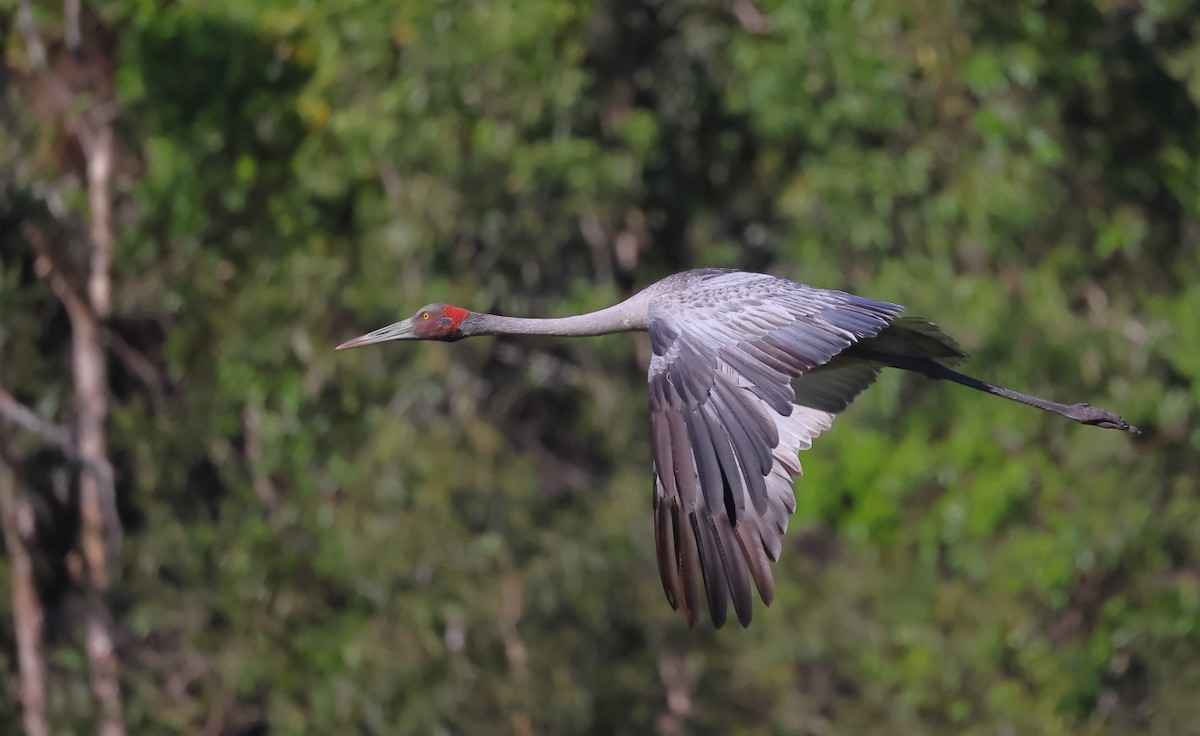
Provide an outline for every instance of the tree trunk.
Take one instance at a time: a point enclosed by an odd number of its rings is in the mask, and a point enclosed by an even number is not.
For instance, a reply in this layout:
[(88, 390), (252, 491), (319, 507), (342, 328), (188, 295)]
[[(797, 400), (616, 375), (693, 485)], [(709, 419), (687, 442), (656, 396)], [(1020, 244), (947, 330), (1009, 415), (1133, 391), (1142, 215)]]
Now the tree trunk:
[[(55, 258), (48, 243), (31, 239), (48, 267), (51, 286), (68, 311), (72, 332), (71, 364), (76, 408), (75, 434), (79, 463), (80, 546), (84, 563), (78, 579), (87, 594), (83, 624), (92, 688), (99, 712), (96, 731), (103, 736), (122, 736), (126, 732), (122, 710), (119, 666), (109, 599), (111, 587), (111, 560), (119, 549), (121, 530), (116, 508), (113, 472), (107, 454), (106, 430), (108, 383), (100, 320), (109, 313), (111, 302), (111, 268), (115, 239), (112, 218), (111, 184), (115, 149), (111, 120), (114, 110), (112, 81), (79, 72), (102, 61), (99, 43), (88, 44), (80, 25), (80, 3), (72, 0), (65, 5), (66, 62), (59, 67), (52, 63), (39, 33), (30, 0), (18, 2), (18, 24), (24, 36), (30, 60), (56, 104), (52, 109), (67, 131), (75, 137), (86, 159), (87, 240), (70, 246), (86, 250), (86, 270), (81, 281), (69, 277), (70, 268), (63, 258)], [(70, 214), (49, 208), (57, 217), (70, 218)], [(72, 232), (74, 223), (67, 222), (61, 231)], [(61, 77), (56, 69), (68, 69)]]
[(113, 137), (110, 123), (98, 107), (92, 107), (77, 132), (87, 158), (90, 257), (87, 278), (87, 300), (75, 293), (64, 299), (72, 325), (72, 370), (76, 394), (78, 443), (83, 465), (80, 477), (81, 546), (84, 558), (88, 604), (85, 616), (85, 639), (91, 670), (92, 689), (102, 712), (98, 730), (101, 736), (123, 736), (125, 729), (122, 712), (118, 662), (108, 598), (111, 586), (110, 559), (119, 549), (121, 528), (117, 514), (112, 468), (107, 456), (106, 423), (107, 409), (107, 370), (98, 321), (110, 308), (110, 272), (114, 237), (112, 228), (110, 186), (113, 156)]
[(79, 447), (83, 462), (79, 483), (81, 535), (87, 603), (84, 621), (86, 647), (90, 663), (92, 688), (102, 713), (98, 731), (103, 736), (119, 736), (125, 733), (121, 705), (119, 670), (108, 598), (111, 585), (109, 562), (110, 539), (118, 538), (112, 471), (106, 453), (105, 419), (107, 410), (106, 370), (96, 322), (91, 314), (77, 305), (75, 309), (68, 308), (72, 323), (72, 364), (78, 413), (77, 428)]
[(10, 562), (12, 584), (13, 626), (15, 634), (20, 680), (19, 696), (22, 708), (25, 731), (28, 736), (48, 736), (49, 731), (45, 715), (45, 663), (42, 651), (42, 639), (44, 613), (35, 583), (33, 564), (30, 549), (34, 528), (34, 515), (26, 494), (18, 485), (4, 458), (0, 458), (0, 521)]

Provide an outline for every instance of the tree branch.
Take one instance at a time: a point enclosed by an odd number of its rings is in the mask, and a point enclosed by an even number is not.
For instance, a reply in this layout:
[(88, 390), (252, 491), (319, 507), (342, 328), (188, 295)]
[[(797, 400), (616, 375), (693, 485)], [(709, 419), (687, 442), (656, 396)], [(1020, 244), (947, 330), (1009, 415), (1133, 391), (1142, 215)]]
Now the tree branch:
[(82, 460), (78, 449), (75, 445), (68, 430), (65, 427), (45, 421), (33, 411), (16, 400), (4, 387), (0, 384), (0, 417), (23, 428), (62, 452), (68, 457), (76, 461)]
[(160, 408), (165, 400), (164, 380), (155, 366), (146, 356), (130, 345), (117, 333), (108, 327), (101, 324), (101, 337), (105, 347), (146, 387), (150, 394), (151, 402), (155, 408)]

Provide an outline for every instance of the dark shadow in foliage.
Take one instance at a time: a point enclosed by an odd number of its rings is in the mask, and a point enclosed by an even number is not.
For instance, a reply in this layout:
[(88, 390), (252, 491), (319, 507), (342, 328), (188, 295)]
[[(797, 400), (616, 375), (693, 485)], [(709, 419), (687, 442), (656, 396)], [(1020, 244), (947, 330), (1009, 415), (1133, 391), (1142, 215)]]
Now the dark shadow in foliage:
[[(1189, 206), (1162, 176), (1162, 160), (1174, 148), (1190, 161), (1200, 156), (1200, 112), (1185, 83), (1170, 72), (1163, 61), (1173, 53), (1193, 47), (1200, 29), (1191, 12), (1182, 6), (1174, 15), (1160, 15), (1149, 25), (1143, 7), (1131, 4), (1106, 13), (1087, 0), (1064, 3), (1037, 42), (1069, 57), (1094, 53), (1099, 67), (1094, 74), (1081, 74), (1078, 66), (1046, 66), (1040, 83), (1053, 97), (1062, 100), (1062, 124), (1075, 133), (1064, 141), (1075, 148), (1078, 160), (1095, 160), (1096, 141), (1104, 141), (1106, 157), (1098, 162), (1100, 181), (1093, 191), (1078, 191), (1077, 198), (1084, 202), (1103, 191), (1114, 202), (1136, 203), (1147, 211), (1146, 223), (1159, 232), (1145, 239), (1148, 244), (1162, 244), (1147, 262), (1164, 262), (1175, 256), (1176, 245), (1186, 239), (1182, 231)], [(980, 6), (982, 36), (993, 43), (1028, 43), (1030, 37), (1024, 20), (1030, 9), (1014, 4), (995, 3)], [(1122, 258), (1109, 263), (1114, 270), (1130, 267)], [(1178, 274), (1168, 270), (1163, 273), (1168, 279)]]
[[(756, 180), (757, 140), (748, 116), (728, 111), (722, 90), (734, 73), (727, 58), (718, 56), (699, 61), (689, 52), (680, 23), (686, 20), (666, 6), (623, 0), (607, 0), (594, 17), (587, 41), (588, 53), (584, 63), (597, 81), (591, 95), (616, 108), (626, 106), (651, 111), (661, 127), (657, 148), (648, 154), (643, 172), (644, 194), (639, 206), (646, 214), (650, 239), (664, 258), (664, 272), (680, 270), (695, 263), (686, 234), (699, 213), (710, 213), (723, 238), (744, 241), (749, 225), (775, 222), (772, 199), (761, 196), (762, 184)], [(755, 271), (768, 268), (776, 256), (770, 241), (747, 242), (737, 266)], [(729, 37), (740, 32), (732, 16), (724, 20)]]
[[(180, 11), (165, 14), (131, 38), (124, 51), (129, 65), (139, 69), (144, 92), (124, 119), (133, 129), (123, 131), (132, 140), (145, 140), (151, 136), (165, 136), (196, 152), (196, 190), (204, 201), (194, 203), (197, 210), (208, 213), (203, 226), (213, 232), (190, 233), (199, 240), (225, 240), (224, 256), (239, 267), (262, 255), (250, 228), (262, 220), (270, 195), (293, 188), (294, 173), (289, 163), (308, 132), (296, 112), (295, 97), (311, 77), (312, 69), (297, 63), (290, 51), (294, 40), (267, 36), (246, 25), (216, 16)], [(256, 164), (248, 183), (236, 182), (245, 189), (232, 196), (238, 165), (245, 161)], [(146, 226), (149, 230), (171, 222), (170, 213), (148, 212)], [(244, 237), (230, 238), (230, 222), (243, 228)]]
[[(290, 106), (278, 104), (300, 91), (312, 72), (283, 55), (277, 42), (250, 27), (215, 16), (174, 13), (167, 21), (148, 26), (126, 50), (141, 72), (145, 94), (142, 113), (147, 126), (165, 134), (189, 139), (196, 131), (221, 130), (227, 149), (282, 155), (291, 152), (303, 132)], [(263, 134), (267, 131), (247, 129), (242, 122), (266, 116), (267, 122), (282, 126), (272, 135)], [(213, 98), (224, 98), (225, 105), (213, 105)], [(160, 62), (171, 59), (170, 65)]]

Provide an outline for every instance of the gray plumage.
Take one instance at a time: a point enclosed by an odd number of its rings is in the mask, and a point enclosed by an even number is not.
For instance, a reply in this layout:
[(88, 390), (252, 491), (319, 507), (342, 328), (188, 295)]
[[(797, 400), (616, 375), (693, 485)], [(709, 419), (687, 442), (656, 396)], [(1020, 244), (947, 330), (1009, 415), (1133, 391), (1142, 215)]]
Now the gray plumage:
[[(899, 306), (759, 274), (707, 270), (688, 272), (659, 283), (666, 288), (648, 304), (648, 327), (654, 352), (649, 365), (651, 433), (657, 475), (653, 505), (660, 572), (668, 600), (695, 623), (701, 582), (707, 594), (707, 607), (715, 625), (724, 624), (729, 598), (739, 621), (746, 626), (751, 621), (752, 597), (747, 568), (765, 604), (773, 600), (774, 586), (769, 563), (778, 560), (789, 515), (796, 509), (791, 480), (802, 472), (797, 456), (878, 373), (878, 368), (852, 364), (834, 366), (830, 361), (845, 349), (886, 329), (901, 311)], [(694, 570), (687, 557), (692, 545), (699, 551)], [(826, 370), (804, 376), (819, 365)]]
[(766, 275), (719, 269), (699, 269), (669, 276), (617, 305), (592, 313), (555, 319), (524, 319), (477, 313), (443, 304), (428, 304), (413, 317), (339, 345), (338, 350), (398, 339), (451, 339), (492, 334), (595, 335), (621, 331), (648, 331), (653, 352), (648, 371), (651, 452), (654, 460), (653, 524), (660, 575), (667, 599), (694, 626), (699, 617), (702, 594), (714, 626), (725, 624), (730, 601), (741, 625), (749, 625), (752, 615), (752, 583), (767, 606), (774, 600), (774, 584), (770, 564), (778, 560), (789, 517), (796, 510), (792, 481), (802, 473), (798, 456), (887, 365), (951, 381), (1100, 427), (1137, 431), (1115, 414), (1083, 404), (1064, 405), (988, 384), (950, 369), (967, 357), (954, 341), (925, 319), (901, 317), (901, 306)]

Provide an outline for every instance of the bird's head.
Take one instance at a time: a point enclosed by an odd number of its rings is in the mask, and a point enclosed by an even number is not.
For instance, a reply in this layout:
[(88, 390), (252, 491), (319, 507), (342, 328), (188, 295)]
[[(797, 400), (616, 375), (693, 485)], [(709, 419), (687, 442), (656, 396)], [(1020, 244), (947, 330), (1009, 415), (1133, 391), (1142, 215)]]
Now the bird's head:
[(447, 304), (433, 303), (425, 306), (416, 312), (411, 318), (394, 323), (374, 331), (347, 341), (337, 346), (337, 350), (353, 348), (394, 340), (429, 340), (454, 341), (465, 336), (461, 330), (462, 324), (471, 313), (469, 310)]

